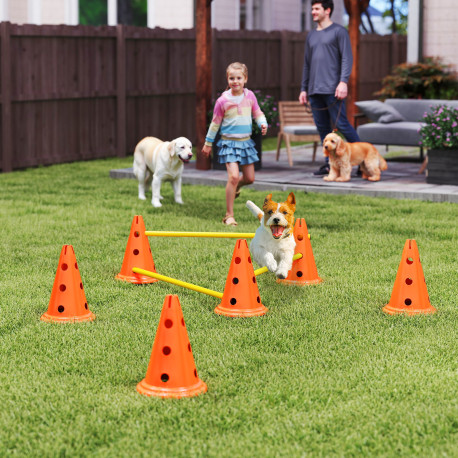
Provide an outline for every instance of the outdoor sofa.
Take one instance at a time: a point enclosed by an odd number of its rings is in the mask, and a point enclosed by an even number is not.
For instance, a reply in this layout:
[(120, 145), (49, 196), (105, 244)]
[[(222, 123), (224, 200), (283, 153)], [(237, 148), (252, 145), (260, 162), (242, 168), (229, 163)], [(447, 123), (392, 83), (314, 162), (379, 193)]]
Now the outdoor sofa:
[[(361, 112), (355, 115), (355, 126), (361, 141), (375, 144), (388, 145), (419, 146), (420, 138), (419, 130), (422, 125), (422, 120), (425, 112), (431, 112), (433, 108), (438, 105), (447, 105), (458, 109), (458, 100), (420, 99), (387, 99), (383, 102), (376, 100), (355, 102), (355, 104)], [(357, 120), (363, 117), (367, 117), (372, 122), (357, 126)], [(420, 156), (423, 160), (423, 148), (420, 147)]]

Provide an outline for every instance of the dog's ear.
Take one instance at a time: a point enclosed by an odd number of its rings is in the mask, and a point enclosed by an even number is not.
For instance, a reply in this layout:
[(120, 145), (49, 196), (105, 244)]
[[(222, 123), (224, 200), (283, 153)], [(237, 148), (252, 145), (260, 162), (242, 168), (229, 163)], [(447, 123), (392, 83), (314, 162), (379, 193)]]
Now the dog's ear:
[(170, 157), (173, 157), (175, 154), (175, 141), (171, 141), (173, 142), (169, 142), (168, 146), (167, 144), (167, 149), (170, 155)]
[(295, 196), (293, 192), (292, 192), (288, 195), (287, 202), (291, 208), (295, 211), (296, 203), (296, 201)]
[(343, 156), (345, 153), (346, 149), (346, 145), (342, 138), (339, 135), (336, 147), (336, 155), (339, 156)]
[(270, 195), (267, 195), (265, 199), (263, 205), (263, 209), (265, 213), (265, 209), (267, 205), (268, 205), (272, 198), (272, 194), (268, 194)]
[(324, 146), (324, 142), (323, 141), (323, 146), (322, 151), (323, 149), (323, 154), (325, 157), (329, 157), (329, 153), (328, 152)]

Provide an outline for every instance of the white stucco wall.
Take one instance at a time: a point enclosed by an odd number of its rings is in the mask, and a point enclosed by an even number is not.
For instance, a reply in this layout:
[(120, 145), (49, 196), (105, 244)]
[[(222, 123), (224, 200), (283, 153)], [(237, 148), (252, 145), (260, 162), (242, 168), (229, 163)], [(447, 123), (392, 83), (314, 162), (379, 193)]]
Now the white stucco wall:
[(453, 65), (456, 71), (458, 71), (458, 9), (455, 0), (424, 0), (423, 21), (423, 56), (441, 56), (445, 62)]
[(23, 24), (28, 22), (28, 0), (9, 0), (7, 10), (8, 8), (8, 20), (13, 23)]
[(221, 30), (235, 30), (239, 29), (240, 25), (240, 4), (239, 0), (213, 0), (212, 3), (211, 19), (212, 27)]
[(271, 30), (287, 30), (301, 32), (301, 16), (302, 4), (301, 0), (283, 0), (281, 1), (273, 1), (271, 9)]
[(153, 14), (148, 19), (149, 26), (154, 28), (155, 27), (183, 29), (194, 28), (194, 0), (153, 0)]

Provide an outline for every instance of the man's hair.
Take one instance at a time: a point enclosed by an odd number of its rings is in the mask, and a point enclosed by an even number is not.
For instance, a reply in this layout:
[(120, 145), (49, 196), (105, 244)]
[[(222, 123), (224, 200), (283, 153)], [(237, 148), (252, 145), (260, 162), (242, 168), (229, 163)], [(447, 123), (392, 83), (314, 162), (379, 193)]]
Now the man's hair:
[(327, 0), (321, 1), (311, 0), (311, 4), (312, 6), (315, 4), (320, 3), (325, 10), (329, 8), (331, 10), (329, 16), (331, 17), (334, 7), (334, 5), (333, 0)]

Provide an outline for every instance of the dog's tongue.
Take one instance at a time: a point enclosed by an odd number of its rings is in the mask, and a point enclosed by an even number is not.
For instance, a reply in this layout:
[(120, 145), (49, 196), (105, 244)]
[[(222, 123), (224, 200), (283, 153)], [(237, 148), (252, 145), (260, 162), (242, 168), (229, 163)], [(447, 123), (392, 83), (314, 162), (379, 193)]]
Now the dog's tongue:
[(271, 228), (272, 234), (274, 238), (279, 238), (282, 236), (284, 229), (284, 227), (279, 225), (272, 225)]

